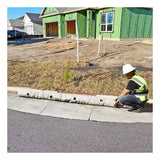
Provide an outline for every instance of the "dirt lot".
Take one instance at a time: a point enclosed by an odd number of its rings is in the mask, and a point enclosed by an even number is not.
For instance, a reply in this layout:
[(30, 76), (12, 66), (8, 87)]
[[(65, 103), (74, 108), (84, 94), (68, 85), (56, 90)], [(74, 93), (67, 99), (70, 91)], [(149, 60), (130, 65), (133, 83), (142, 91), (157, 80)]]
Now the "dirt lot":
[[(100, 53), (98, 56), (98, 40), (80, 40), (79, 52), (80, 60), (80, 64), (76, 64), (77, 56), (77, 45), (75, 39), (58, 38), (46, 39), (41, 39), (28, 39), (24, 40), (8, 41), (8, 85), (13, 86), (25, 86), (35, 88), (57, 90), (72, 92), (83, 92), (91, 94), (108, 94), (117, 95), (127, 82), (121, 74), (121, 67), (125, 64), (129, 63), (137, 67), (138, 73), (144, 77), (149, 85), (150, 93), (152, 98), (152, 61), (153, 57), (152, 50), (152, 41), (147, 40), (145, 41), (115, 41), (101, 40)], [(40, 74), (36, 74), (32, 78), (32, 82), (28, 82), (29, 80), (29, 74), (33, 74), (33, 72), (27, 73), (30, 70)], [(63, 73), (71, 76), (70, 79), (66, 79), (64, 84), (64, 77)], [(109, 89), (104, 91), (104, 86)], [(60, 79), (63, 81), (60, 82), (56, 79)], [(123, 84), (118, 88), (119, 84)], [(113, 88), (113, 80), (114, 82), (114, 88)], [(41, 75), (45, 72), (44, 76)], [(71, 64), (68, 66), (69, 62)], [(90, 82), (94, 82), (93, 84)]]
[[(129, 63), (133, 64), (135, 66), (139, 66), (152, 69), (152, 41), (111, 41), (101, 40), (100, 54), (98, 57), (98, 40), (80, 40), (80, 45), (79, 49), (80, 61), (88, 62), (98, 66), (106, 68), (110, 67), (121, 66), (124, 64)], [(77, 49), (76, 44), (76, 40), (72, 39), (58, 38), (53, 39), (34, 39), (22, 41), (22, 40), (17, 41), (16, 44), (12, 44), (8, 45), (8, 60), (19, 61), (50, 61), (57, 62), (65, 60), (76, 61)]]

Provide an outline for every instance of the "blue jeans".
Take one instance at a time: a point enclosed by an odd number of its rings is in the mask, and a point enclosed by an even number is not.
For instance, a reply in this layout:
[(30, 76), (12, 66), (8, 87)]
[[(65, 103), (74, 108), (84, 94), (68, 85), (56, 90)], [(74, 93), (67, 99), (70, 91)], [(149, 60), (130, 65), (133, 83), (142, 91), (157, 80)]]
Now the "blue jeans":
[(134, 108), (138, 108), (146, 102), (142, 101), (134, 95), (126, 95), (124, 96), (123, 96), (119, 98), (119, 102), (124, 105), (128, 105), (134, 107)]

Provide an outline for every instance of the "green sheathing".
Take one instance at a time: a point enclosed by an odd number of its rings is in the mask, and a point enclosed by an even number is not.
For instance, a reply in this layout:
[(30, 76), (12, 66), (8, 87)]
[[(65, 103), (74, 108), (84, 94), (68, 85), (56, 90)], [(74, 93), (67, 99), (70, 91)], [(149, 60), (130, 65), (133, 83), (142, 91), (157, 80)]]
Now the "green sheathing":
[[(65, 28), (64, 19), (64, 15), (56, 15), (52, 16), (46, 17), (42, 19), (43, 25), (43, 33), (44, 37), (46, 37), (45, 28), (45, 23), (59, 22), (58, 23), (58, 37), (64, 37), (65, 35)], [(56, 12), (56, 9), (52, 7), (47, 7), (43, 15), (51, 13)]]
[(87, 14), (86, 23), (86, 37), (88, 38), (92, 36), (92, 11), (91, 10), (87, 10)]
[(152, 39), (153, 35), (153, 15), (151, 19), (151, 23), (150, 36)]
[[(45, 23), (59, 22), (58, 23), (58, 33), (59, 37), (65, 37), (65, 24), (66, 21), (77, 20), (78, 24), (79, 37), (84, 37), (89, 38), (91, 37), (98, 38), (100, 34), (102, 38), (151, 38), (153, 35), (153, 14), (151, 9), (141, 8), (128, 8), (116, 7), (114, 8), (108, 8), (100, 9), (94, 12), (92, 9), (80, 11), (66, 14), (56, 15), (48, 17), (43, 18), (43, 33), (45, 38)], [(104, 12), (112, 12), (110, 11), (114, 12), (114, 24), (113, 33), (100, 33), (100, 26), (101, 14)], [(47, 14), (52, 13), (57, 10), (52, 7), (47, 7), (43, 15)]]
[(148, 9), (140, 8), (122, 8), (122, 17), (121, 34), (120, 38), (151, 38), (152, 36), (152, 10)]
[(43, 18), (43, 33), (44, 37), (46, 37), (45, 28), (45, 23), (59, 22), (58, 23), (58, 34), (60, 38), (61, 36), (61, 15), (54, 15), (56, 16), (52, 16)]
[(129, 28), (130, 20), (129, 22), (130, 16), (130, 11), (128, 9), (124, 8), (122, 8), (122, 19), (121, 30), (121, 34), (120, 38), (129, 38)]
[(144, 37), (148, 38), (152, 38), (152, 37), (153, 27), (152, 29), (153, 25), (152, 27), (153, 23), (152, 24), (153, 19), (153, 14), (152, 10), (146, 10), (147, 14), (146, 18), (145, 27)]
[[(96, 38), (98, 38), (100, 34), (102, 36), (100, 37), (107, 38), (120, 38), (121, 21), (122, 8), (120, 7), (117, 7), (113, 8), (108, 8), (99, 10), (96, 15), (96, 22), (97, 20), (96, 27)], [(107, 32), (103, 33), (105, 32), (101, 33), (100, 30), (100, 26), (101, 14), (105, 12), (114, 12), (114, 19), (113, 32), (111, 33)]]
[(96, 11), (92, 12), (92, 21), (91, 28), (92, 26), (91, 37), (97, 38), (94, 36), (96, 36), (95, 33), (96, 33), (95, 30), (96, 29), (95, 26), (95, 12)]
[(119, 8), (113, 8), (114, 14), (115, 12), (114, 17), (114, 28), (113, 33), (110, 33), (110, 37), (113, 38), (119, 38), (120, 36), (121, 23), (122, 13), (122, 8), (118, 7)]
[[(64, 18), (65, 22), (68, 21), (77, 20), (77, 12), (75, 12), (66, 14), (65, 15), (64, 17), (66, 18)], [(66, 28), (65, 29), (64, 27), (65, 37), (66, 35)], [(65, 28), (66, 26), (66, 25), (65, 23)]]
[(65, 21), (68, 21), (77, 20), (78, 24), (78, 29), (80, 39), (82, 37), (86, 37), (86, 22), (85, 24), (86, 20), (86, 11), (85, 10), (83, 11), (76, 12), (65, 14)]
[(93, 10), (89, 9), (88, 11), (87, 9), (86, 22), (86, 38), (96, 37), (95, 36), (95, 12)]
[(77, 12), (75, 12), (71, 13), (65, 14), (65, 21), (77, 20)]
[(57, 12), (55, 8), (51, 7), (47, 7), (43, 15), (55, 12)]
[(59, 37), (65, 37), (65, 15), (61, 15), (61, 24), (60, 28), (61, 32), (61, 36), (60, 34)]
[(78, 22), (77, 20), (78, 24), (79, 37), (86, 37), (86, 12), (88, 11), (85, 10), (83, 11), (78, 12), (77, 17), (78, 15), (77, 19), (78, 17)]

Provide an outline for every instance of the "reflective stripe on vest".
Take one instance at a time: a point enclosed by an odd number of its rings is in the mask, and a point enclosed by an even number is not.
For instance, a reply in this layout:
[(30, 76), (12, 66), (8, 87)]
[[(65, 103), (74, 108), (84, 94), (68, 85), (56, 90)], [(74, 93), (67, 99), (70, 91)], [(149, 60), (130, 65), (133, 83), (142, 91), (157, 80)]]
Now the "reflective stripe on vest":
[[(135, 90), (135, 96), (141, 100), (141, 101), (145, 101), (149, 99), (148, 87), (146, 81), (141, 77), (137, 74), (136, 74), (130, 79), (132, 80), (138, 84), (140, 86), (139, 89), (135, 89), (134, 92)], [(140, 93), (138, 93), (136, 95), (136, 91)], [(142, 91), (142, 95), (141, 93)]]

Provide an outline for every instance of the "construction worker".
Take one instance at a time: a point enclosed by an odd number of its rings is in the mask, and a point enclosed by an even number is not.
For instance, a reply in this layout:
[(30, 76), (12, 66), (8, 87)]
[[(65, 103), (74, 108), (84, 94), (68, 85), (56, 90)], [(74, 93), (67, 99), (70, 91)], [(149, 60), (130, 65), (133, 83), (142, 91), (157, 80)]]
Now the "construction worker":
[(133, 106), (132, 107), (132, 108), (127, 111), (140, 112), (143, 107), (144, 109), (144, 104), (146, 103), (149, 98), (148, 87), (146, 82), (142, 77), (137, 74), (136, 73), (136, 68), (129, 64), (127, 64), (123, 66), (123, 73), (129, 80), (127, 87), (125, 88), (116, 100), (115, 106), (117, 107), (119, 103), (123, 105)]

